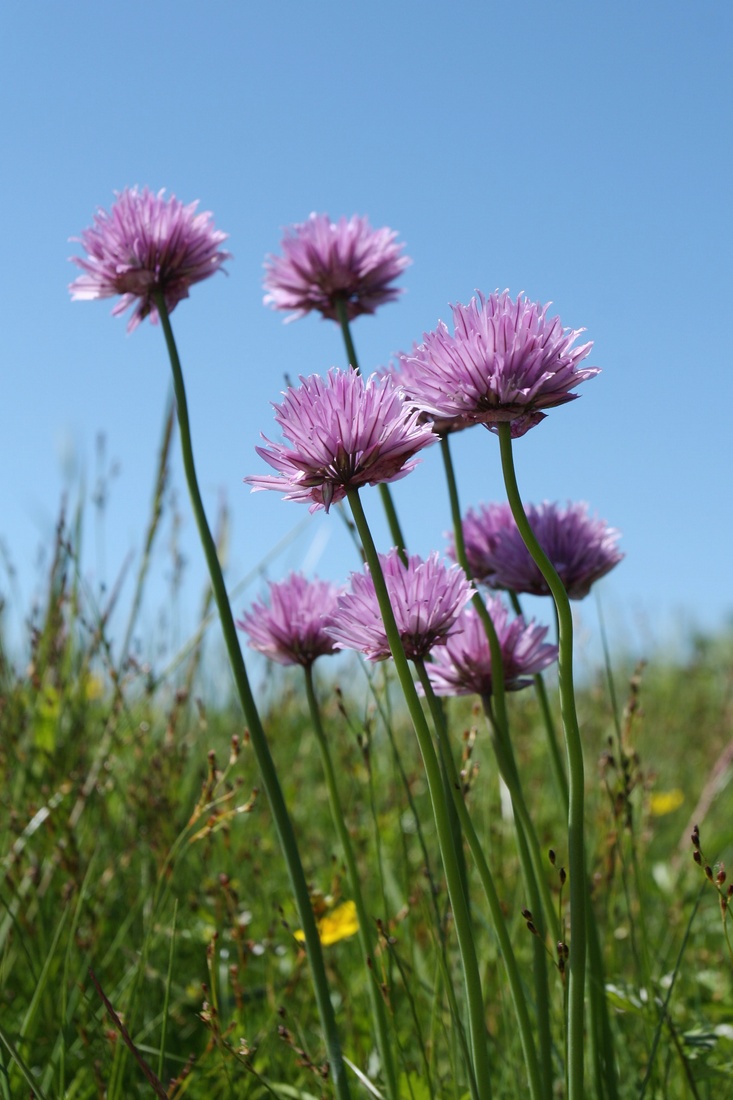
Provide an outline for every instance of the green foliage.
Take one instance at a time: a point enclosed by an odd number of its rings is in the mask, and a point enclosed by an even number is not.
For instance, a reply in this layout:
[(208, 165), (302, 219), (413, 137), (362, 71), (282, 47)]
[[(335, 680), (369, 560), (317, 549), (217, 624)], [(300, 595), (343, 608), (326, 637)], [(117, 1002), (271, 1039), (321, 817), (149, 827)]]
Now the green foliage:
[[(200, 699), (184, 667), (181, 690), (131, 663), (114, 664), (104, 616), (92, 616), (79, 594), (72, 537), (61, 523), (42, 608), (33, 621), (28, 660), (19, 671), (0, 647), (0, 763), (3, 795), (0, 811), (0, 1099), (30, 1094), (74, 1100), (160, 1095), (172, 1098), (315, 1098), (330, 1096), (317, 1018), (283, 861), (238, 714)], [(729, 801), (733, 639), (697, 639), (686, 663), (657, 661), (617, 681), (619, 714), (604, 676), (579, 693), (588, 775), (588, 830), (595, 920), (600, 934), (619, 1063), (619, 1094), (626, 1099), (727, 1096), (733, 1067), (733, 964), (726, 945), (727, 889), (722, 860), (732, 840)], [(400, 713), (392, 714), (380, 667), (372, 690), (358, 691), (351, 669), (342, 677), (349, 691), (323, 679), (320, 691), (348, 822), (380, 944), (370, 972), (363, 966), (356, 937), (346, 935), (325, 947), (333, 998), (356, 1095), (377, 1095), (380, 1083), (365, 982), (375, 980), (383, 991), (398, 1050), (400, 1093), (407, 1100), (465, 1100), (470, 1094), (466, 1078), (455, 942), (417, 748)], [(297, 676), (278, 672), (265, 721), (318, 909), (327, 915), (349, 898), (317, 750)], [(526, 902), (511, 828), (484, 725), (468, 701), (448, 707), (458, 757), (462, 757), (470, 812), (485, 843), (518, 956), (531, 990), (532, 937), (521, 914)], [(556, 856), (546, 869), (562, 924), (567, 914), (561, 805), (550, 780), (540, 711), (530, 691), (511, 699), (513, 736), (541, 843)], [(522, 1058), (501, 959), (479, 891), (471, 874), (473, 919), (478, 930), (497, 1099), (523, 1093)], [(562, 1043), (563, 978), (556, 965), (551, 989), (553, 1037)], [(700, 824), (700, 866), (696, 866), (689, 834)]]

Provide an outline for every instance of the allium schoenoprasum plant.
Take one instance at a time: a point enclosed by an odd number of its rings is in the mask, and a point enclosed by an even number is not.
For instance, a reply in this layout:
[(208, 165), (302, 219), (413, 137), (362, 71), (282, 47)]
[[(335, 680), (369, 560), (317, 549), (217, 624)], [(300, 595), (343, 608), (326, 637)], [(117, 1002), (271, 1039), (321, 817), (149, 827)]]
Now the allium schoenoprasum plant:
[[(124, 589), (115, 584), (105, 605), (86, 590), (79, 554), (83, 517), (63, 518), (20, 664), (0, 645), (0, 764), (3, 770), (0, 933), (0, 1097), (304, 1097), (375, 1096), (394, 1100), (581, 1097), (722, 1097), (730, 1091), (733, 1031), (726, 850), (733, 838), (728, 811), (733, 651), (730, 639), (698, 640), (682, 663), (653, 655), (645, 668), (627, 667), (622, 653), (594, 681), (574, 684), (571, 600), (582, 600), (621, 559), (618, 533), (580, 502), (521, 504), (512, 448), (598, 371), (582, 365), (591, 348), (540, 304), (498, 292), (454, 307), (452, 331), (442, 322), (386, 373), (362, 378), (350, 327), (360, 316), (397, 302), (409, 261), (395, 233), (357, 217), (334, 222), (321, 213), (292, 228), (266, 264), (265, 304), (299, 318), (314, 310), (339, 327), (346, 347), (343, 367), (298, 380), (274, 407), (280, 433), (256, 449), (271, 470), (249, 473), (248, 483), (324, 511), (350, 510), (359, 550), (338, 583), (291, 573), (234, 617), (198, 489), (181, 366), (169, 319), (196, 284), (232, 260), (212, 216), (161, 192), (124, 190), (81, 236), (74, 299), (116, 298), (113, 312), (160, 324), (171, 364), (184, 467), (238, 697), (228, 708), (208, 701), (195, 645), (184, 648), (174, 675), (142, 663), (129, 653), (167, 478), (171, 427), (166, 415), (149, 525), (121, 645), (111, 635), (111, 605)], [(407, 476), (431, 444), (441, 447), (453, 533), (447, 552), (417, 557), (399, 523), (388, 483)], [(482, 425), (504, 473), (508, 500), (461, 506), (450, 450), (451, 433)], [(240, 642), (272, 661), (271, 691), (251, 691)], [(375, 484), (388, 516), (392, 546), (375, 547), (368, 522)], [(523, 618), (523, 593), (553, 600), (557, 631)]]

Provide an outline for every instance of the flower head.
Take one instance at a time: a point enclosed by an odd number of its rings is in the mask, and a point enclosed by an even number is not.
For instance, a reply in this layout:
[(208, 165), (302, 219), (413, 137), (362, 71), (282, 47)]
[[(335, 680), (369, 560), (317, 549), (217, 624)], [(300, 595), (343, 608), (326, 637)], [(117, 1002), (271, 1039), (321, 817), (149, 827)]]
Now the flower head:
[(673, 813), (683, 804), (685, 799), (683, 791), (677, 787), (667, 791), (655, 791), (651, 794), (649, 807), (651, 815), (658, 817)]
[[(354, 900), (348, 900), (325, 912), (317, 921), (317, 927), (320, 940), (323, 946), (329, 946), (341, 940), (355, 935), (359, 929), (359, 923)], [(300, 942), (305, 942), (305, 933), (299, 929), (294, 932), (294, 938)]]
[[(564, 508), (554, 503), (545, 502), (538, 506), (527, 505), (526, 512), (530, 525), (542, 548), (554, 567), (571, 599), (582, 599), (588, 594), (593, 583), (609, 572), (624, 556), (615, 546), (621, 534), (600, 519), (591, 517), (586, 503), (569, 503)], [(491, 587), (536, 595), (548, 595), (550, 591), (545, 580), (522, 540), (508, 504), (489, 504), (467, 512), (463, 522), (467, 559), (474, 579)]]
[(326, 215), (312, 213), (307, 221), (286, 229), (281, 245), (283, 256), (267, 256), (266, 264), (264, 304), (276, 309), (296, 311), (286, 320), (295, 320), (316, 309), (326, 318), (338, 320), (336, 300), (344, 301), (349, 321), (361, 314), (373, 314), (378, 306), (396, 299), (402, 291), (390, 285), (412, 261), (400, 254), (404, 246), (395, 243), (396, 233), (388, 228), (372, 230), (366, 217), (342, 218), (335, 224)]
[(547, 319), (548, 305), (541, 306), (520, 295), (514, 303), (507, 291), (485, 297), (481, 293), (466, 306), (459, 304), (453, 307), (454, 335), (442, 321), (435, 331), (424, 335), (423, 343), (402, 359), (403, 375), (401, 382), (408, 400), (437, 422), (442, 432), (455, 431), (479, 422), (495, 431), (497, 423), (511, 421), (513, 437), (521, 435), (545, 418), (542, 410), (568, 402), (579, 396), (570, 392), (581, 382), (599, 373), (597, 368), (577, 369), (577, 365), (589, 354), (592, 343), (572, 347), (582, 330), (563, 329), (559, 318)]
[(276, 418), (289, 445), (272, 443), (264, 437), (269, 446), (256, 448), (258, 454), (279, 473), (275, 476), (250, 476), (244, 479), (255, 491), (267, 489), (286, 490), (284, 499), (311, 502), (311, 512), (322, 507), (327, 511), (332, 503), (343, 499), (350, 490), (368, 484), (393, 481), (403, 477), (416, 466), (411, 456), (437, 439), (429, 425), (420, 423), (420, 413), (406, 404), (389, 377), (365, 379), (355, 371), (332, 368), (325, 379), (316, 375), (300, 379), (302, 385), (288, 389), (281, 405), (275, 404)]
[[(492, 694), (493, 686), (490, 649), (483, 624), (474, 608), (470, 607), (463, 611), (457, 623), (460, 630), (450, 637), (443, 648), (435, 650), (427, 671), (433, 689), (437, 695), (454, 695), (477, 694), (485, 698)], [(547, 627), (540, 626), (533, 621), (527, 625), (522, 617), (516, 617), (509, 622), (507, 609), (499, 597), (490, 597), (485, 601), (501, 646), (505, 690), (515, 691), (531, 684), (531, 676), (541, 671), (557, 659), (557, 646), (544, 643)]]
[(86, 258), (72, 257), (72, 261), (84, 271), (69, 287), (73, 300), (90, 300), (121, 295), (121, 300), (111, 312), (116, 316), (135, 304), (128, 326), (130, 332), (147, 316), (157, 322), (157, 309), (153, 295), (155, 291), (162, 291), (169, 312), (188, 295), (190, 286), (214, 274), (231, 255), (219, 248), (228, 235), (213, 228), (210, 212), (196, 213), (197, 202), (185, 206), (173, 196), (165, 200), (164, 191), (154, 194), (145, 187), (141, 193), (133, 187), (118, 194), (109, 212), (100, 208), (94, 218), (94, 224), (77, 239), (87, 252)]
[(319, 656), (333, 654), (336, 646), (324, 629), (324, 617), (335, 611), (338, 588), (330, 583), (315, 579), (309, 582), (302, 574), (292, 573), (285, 581), (270, 583), (269, 602), (258, 599), (236, 625), (249, 636), (249, 646), (281, 665), (298, 664), (308, 669)]
[[(473, 593), (472, 586), (458, 566), (447, 566), (435, 551), (424, 561), (417, 556), (410, 556), (405, 566), (397, 550), (393, 549), (387, 555), (380, 555), (380, 562), (401, 640), (407, 657), (411, 659), (422, 659), (436, 646), (444, 645), (454, 631), (459, 614)], [(377, 598), (373, 579), (367, 567), (364, 572), (351, 574), (349, 590), (338, 595), (337, 608), (326, 623), (326, 631), (335, 641), (337, 648), (351, 648), (364, 653), (370, 661), (378, 661), (390, 657), (391, 653)]]

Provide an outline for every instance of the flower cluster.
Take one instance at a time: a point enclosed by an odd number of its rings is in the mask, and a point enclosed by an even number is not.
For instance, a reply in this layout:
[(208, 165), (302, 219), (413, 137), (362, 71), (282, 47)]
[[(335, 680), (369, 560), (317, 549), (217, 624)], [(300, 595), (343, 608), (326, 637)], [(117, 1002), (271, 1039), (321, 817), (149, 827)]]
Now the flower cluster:
[[(410, 556), (405, 564), (395, 548), (379, 558), (390, 601), (406, 656), (410, 659), (423, 659), (437, 646), (443, 645), (455, 630), (459, 614), (474, 592), (459, 566), (446, 566), (435, 551), (424, 561), (417, 556)], [(350, 589), (338, 595), (336, 610), (326, 624), (326, 631), (334, 640), (338, 648), (348, 648), (363, 652), (371, 662), (389, 658), (391, 653), (376, 594), (374, 581), (367, 567), (364, 572), (351, 574)]]
[[(253, 648), (279, 664), (304, 668), (313, 725), (322, 753), (332, 811), (355, 899), (317, 909), (305, 876), (294, 831), (251, 690), (197, 482), (182, 375), (167, 317), (193, 285), (218, 271), (229, 255), (220, 248), (227, 236), (213, 228), (210, 214), (135, 187), (118, 194), (110, 212), (101, 210), (79, 240), (87, 255), (73, 259), (84, 273), (69, 287), (74, 300), (119, 296), (114, 315), (133, 307), (128, 329), (161, 315), (173, 371), (185, 472), (239, 694), (304, 929), (294, 932), (296, 941), (306, 940), (327, 1052), (338, 1096), (347, 1094), (338, 1038), (320, 948), (360, 932), (360, 954), (368, 963), (374, 952), (366, 906), (309, 670), (318, 657), (351, 648), (375, 662), (394, 657), (421, 751), (463, 972), (471, 1056), (466, 1075), (488, 1086), (491, 1069), (486, 1047), (485, 1002), (461, 866), (462, 837), (451, 835), (459, 825), (481, 869), (481, 842), (463, 813), (462, 786), (431, 689), (439, 696), (478, 694), (495, 733), (497, 762), (517, 807), (523, 808), (518, 770), (502, 742), (510, 733), (490, 703), (499, 673), (507, 691), (518, 691), (557, 659), (569, 775), (562, 772), (549, 713), (547, 725), (562, 805), (566, 803), (568, 864), (571, 884), (569, 923), (574, 933), (568, 1001), (567, 1077), (572, 1095), (583, 1096), (583, 1036), (598, 1020), (584, 1015), (586, 910), (582, 750), (572, 689), (572, 630), (563, 593), (556, 591), (560, 647), (546, 643), (547, 627), (511, 614), (498, 596), (489, 595), (484, 606), (464, 570), (432, 553), (424, 560), (395, 549), (377, 558), (357, 491), (363, 486), (396, 481), (415, 469), (418, 453), (442, 435), (479, 423), (501, 435), (503, 469), (510, 499), (517, 499), (513, 472), (504, 444), (540, 423), (547, 409), (575, 400), (577, 386), (600, 372), (580, 366), (592, 348), (538, 303), (497, 292), (453, 307), (453, 334), (443, 322), (400, 358), (400, 368), (364, 379), (354, 367), (302, 378), (273, 407), (283, 440), (255, 448), (274, 474), (245, 477), (253, 492), (267, 489), (325, 511), (347, 497), (372, 568), (351, 575), (348, 590), (294, 573), (253, 604), (237, 623)], [(394, 284), (409, 262), (390, 229), (372, 230), (365, 217), (331, 223), (326, 215), (316, 215), (284, 232), (281, 255), (266, 258), (265, 304), (300, 318), (313, 310), (341, 325), (349, 357), (355, 358), (348, 322), (399, 296)], [(580, 598), (624, 556), (617, 549), (618, 532), (589, 515), (586, 504), (544, 505), (527, 508), (529, 524), (572, 598)], [(468, 514), (463, 522), (468, 561), (478, 584), (543, 595), (548, 588), (522, 540), (508, 505), (489, 505)], [(500, 937), (532, 1087), (548, 1088), (554, 1034), (541, 1029), (536, 1050), (509, 939)], [(372, 982), (374, 1024), (386, 1091), (391, 1097), (400, 1092), (383, 1000)], [(524, 879), (530, 886), (537, 871), (535, 830), (524, 808), (519, 851)], [(500, 934), (504, 919), (487, 873), (480, 876)], [(405, 546), (388, 492), (383, 493), (394, 541)], [(432, 733), (414, 690), (429, 694)], [(537, 979), (533, 1006), (547, 1007), (547, 992)], [(679, 792), (668, 793), (653, 812), (668, 813)], [(419, 685), (413, 684), (400, 652), (415, 662)], [(441, 744), (443, 781), (432, 735)], [(695, 827), (695, 859), (703, 862)], [(454, 796), (459, 814), (450, 821)]]
[(336, 607), (338, 588), (330, 583), (316, 579), (309, 581), (302, 574), (292, 573), (285, 581), (269, 585), (269, 602), (258, 599), (236, 625), (248, 635), (249, 646), (281, 665), (300, 665), (307, 668), (320, 656), (332, 654), (335, 650), (334, 642), (324, 629), (324, 618), (332, 614)]
[[(529, 505), (525, 508), (529, 523), (540, 545), (558, 574), (570, 598), (575, 600), (585, 598), (594, 583), (609, 572), (624, 556), (615, 546), (621, 534), (602, 520), (591, 517), (585, 502), (569, 503), (564, 508), (554, 503), (544, 502), (540, 506)], [(478, 510), (469, 509), (463, 521), (466, 556), (473, 578), (494, 588), (536, 595), (550, 595), (548, 585), (526, 547), (514, 520), (509, 504), (483, 504)], [(447, 553), (455, 559), (455, 550), (452, 546)]]
[(582, 330), (563, 329), (559, 318), (547, 319), (548, 305), (540, 306), (521, 295), (514, 302), (506, 291), (472, 299), (468, 305), (453, 306), (454, 335), (442, 321), (434, 331), (424, 335), (423, 343), (401, 358), (402, 372), (401, 383), (409, 401), (436, 421), (441, 432), (454, 431), (479, 423), (493, 430), (499, 422), (512, 422), (512, 436), (520, 436), (544, 418), (544, 410), (570, 401), (579, 396), (569, 391), (600, 372), (595, 368), (578, 369), (578, 365), (590, 352), (592, 343), (572, 347)]
[(145, 187), (141, 193), (133, 187), (117, 194), (110, 212), (99, 208), (91, 228), (86, 229), (78, 240), (87, 252), (86, 258), (72, 257), (72, 261), (84, 271), (69, 287), (73, 300), (93, 300), (121, 295), (121, 301), (112, 309), (113, 316), (122, 313), (131, 305), (135, 306), (127, 329), (132, 332), (148, 314), (153, 322), (158, 320), (154, 292), (162, 292), (169, 312), (188, 295), (190, 286), (213, 275), (231, 255), (219, 248), (228, 235), (213, 228), (210, 212), (196, 213), (197, 201), (186, 206), (173, 196), (164, 199), (164, 190), (155, 195)]
[(284, 499), (311, 502), (311, 511), (322, 508), (328, 511), (332, 503), (342, 500), (350, 490), (366, 485), (393, 481), (403, 477), (415, 467), (414, 454), (437, 439), (429, 425), (420, 422), (420, 414), (405, 403), (401, 394), (389, 378), (365, 378), (352, 369), (345, 371), (332, 368), (325, 379), (316, 375), (301, 379), (300, 387), (288, 389), (281, 405), (275, 404), (276, 418), (289, 445), (273, 443), (264, 437), (269, 446), (256, 448), (258, 453), (278, 474), (244, 478), (254, 491), (269, 489), (286, 492)]
[[(476, 694), (484, 698), (490, 697), (493, 691), (493, 681), (490, 649), (484, 626), (476, 610), (471, 607), (465, 609), (458, 620), (456, 632), (448, 638), (444, 647), (434, 652), (427, 671), (434, 692), (439, 695), (457, 695)], [(540, 672), (557, 659), (557, 646), (543, 642), (548, 630), (532, 621), (528, 625), (521, 616), (509, 619), (508, 610), (499, 597), (489, 597), (486, 602), (501, 648), (505, 690), (517, 691), (531, 684), (531, 676)]]
[(387, 227), (373, 231), (366, 218), (355, 216), (332, 223), (327, 215), (312, 213), (306, 222), (288, 228), (281, 242), (282, 256), (268, 255), (265, 265), (265, 304), (275, 309), (295, 311), (285, 320), (295, 320), (314, 310), (333, 320), (339, 320), (336, 302), (344, 302), (349, 321), (362, 314), (373, 314), (380, 305), (395, 300), (402, 291), (391, 285), (411, 261), (401, 253), (404, 246), (395, 243), (396, 233)]

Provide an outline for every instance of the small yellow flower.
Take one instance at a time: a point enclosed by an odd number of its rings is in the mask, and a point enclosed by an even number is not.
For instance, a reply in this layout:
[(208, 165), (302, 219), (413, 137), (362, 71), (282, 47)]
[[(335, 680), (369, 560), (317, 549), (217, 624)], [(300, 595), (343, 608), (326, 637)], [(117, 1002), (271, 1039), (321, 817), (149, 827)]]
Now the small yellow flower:
[(679, 788), (675, 788), (668, 791), (656, 792), (652, 793), (650, 799), (650, 811), (652, 816), (660, 817), (672, 813), (678, 809), (684, 801), (684, 794)]
[(96, 701), (104, 696), (105, 688), (104, 682), (99, 676), (93, 675), (89, 675), (83, 682), (83, 689), (85, 697), (89, 701)]
[[(321, 917), (317, 922), (317, 926), (320, 940), (323, 946), (328, 946), (341, 940), (352, 936), (357, 933), (359, 926), (354, 901), (346, 901)], [(304, 942), (305, 936), (303, 930), (295, 930), (294, 937), (300, 942)]]

